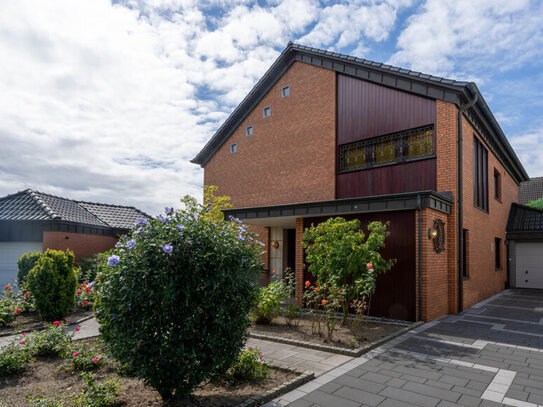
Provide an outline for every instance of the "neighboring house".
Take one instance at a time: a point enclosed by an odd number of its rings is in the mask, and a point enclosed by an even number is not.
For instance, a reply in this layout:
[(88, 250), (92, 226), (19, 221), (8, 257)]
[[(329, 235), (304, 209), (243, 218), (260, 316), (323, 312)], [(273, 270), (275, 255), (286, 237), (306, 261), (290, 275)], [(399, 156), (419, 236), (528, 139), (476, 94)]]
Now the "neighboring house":
[(440, 78), (345, 55), (290, 43), (276, 61), (193, 160), (204, 168), (204, 184), (218, 186), (220, 195), (230, 195), (234, 208), (224, 212), (241, 219), (259, 233), (268, 250), (265, 260), (266, 271), (276, 269), (279, 275), (287, 265), (296, 273), (296, 302), (302, 305), (304, 280), (313, 279), (304, 266), (304, 254), (301, 244), (303, 229), (332, 216), (360, 219), (363, 225), (375, 220), (391, 223), (383, 256), (399, 260), (392, 269), (380, 277), (370, 310), (373, 315), (410, 320), (431, 320), (448, 313), (456, 313), (504, 289), (507, 282), (506, 241), (506, 223), (512, 203), (517, 201), (519, 184), (529, 179), (527, 174), (475, 84)]
[(519, 204), (525, 205), (531, 201), (535, 201), (543, 197), (543, 177), (535, 177), (537, 178), (532, 178), (528, 181), (521, 183), (519, 187)]
[(50, 249), (62, 250), (71, 249), (74, 253), (77, 262), (90, 255), (108, 250), (114, 246), (119, 235), (127, 232), (135, 223), (138, 218), (149, 218), (146, 214), (133, 207), (84, 202), (59, 197), (27, 189), (27, 190), (0, 198), (0, 284), (11, 282), (17, 277), (17, 260), (22, 253)]

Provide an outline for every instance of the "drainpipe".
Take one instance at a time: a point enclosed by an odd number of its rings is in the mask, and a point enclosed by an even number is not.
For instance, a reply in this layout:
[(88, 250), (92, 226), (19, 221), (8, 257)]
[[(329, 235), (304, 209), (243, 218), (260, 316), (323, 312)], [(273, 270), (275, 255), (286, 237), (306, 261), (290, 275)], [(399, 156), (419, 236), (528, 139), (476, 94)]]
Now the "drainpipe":
[(420, 194), (417, 194), (417, 200), (418, 222), (418, 321), (422, 321), (422, 259), (422, 225), (421, 198)]
[(458, 249), (459, 247), (458, 262), (458, 313), (463, 312), (463, 294), (464, 264), (463, 260), (464, 256), (463, 235), (463, 148), (462, 115), (478, 101), (478, 94), (476, 93), (473, 99), (468, 104), (463, 107), (458, 103), (458, 138), (457, 142), (458, 150), (458, 188), (457, 192), (458, 212)]

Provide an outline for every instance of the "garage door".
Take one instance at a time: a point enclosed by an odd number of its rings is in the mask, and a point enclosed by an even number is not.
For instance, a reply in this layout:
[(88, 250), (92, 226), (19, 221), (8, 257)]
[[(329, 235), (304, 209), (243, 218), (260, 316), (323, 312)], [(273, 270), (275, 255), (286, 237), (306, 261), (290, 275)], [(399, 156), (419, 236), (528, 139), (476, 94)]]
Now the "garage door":
[(543, 289), (543, 242), (516, 242), (516, 286), (520, 288), (536, 288)]
[(42, 242), (0, 242), (0, 282), (2, 290), (6, 283), (13, 284), (17, 277), (17, 260), (24, 252), (38, 251), (42, 252)]

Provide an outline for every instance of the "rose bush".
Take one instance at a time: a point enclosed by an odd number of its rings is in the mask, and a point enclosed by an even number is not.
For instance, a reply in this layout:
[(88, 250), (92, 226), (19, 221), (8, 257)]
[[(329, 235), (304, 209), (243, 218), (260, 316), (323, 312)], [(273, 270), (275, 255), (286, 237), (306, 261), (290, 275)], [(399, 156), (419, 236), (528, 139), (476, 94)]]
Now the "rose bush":
[(165, 401), (187, 397), (197, 385), (208, 378), (222, 374), (234, 363), (247, 337), (247, 329), (250, 323), (249, 312), (255, 303), (258, 291), (257, 280), (262, 268), (260, 260), (261, 246), (254, 236), (237, 220), (224, 221), (211, 216), (213, 205), (202, 206), (190, 205), (186, 210), (178, 211), (169, 208), (156, 219), (140, 219), (132, 230), (109, 255), (107, 270), (98, 276), (96, 311), (103, 339), (111, 355), (120, 361), (126, 372), (156, 389)]

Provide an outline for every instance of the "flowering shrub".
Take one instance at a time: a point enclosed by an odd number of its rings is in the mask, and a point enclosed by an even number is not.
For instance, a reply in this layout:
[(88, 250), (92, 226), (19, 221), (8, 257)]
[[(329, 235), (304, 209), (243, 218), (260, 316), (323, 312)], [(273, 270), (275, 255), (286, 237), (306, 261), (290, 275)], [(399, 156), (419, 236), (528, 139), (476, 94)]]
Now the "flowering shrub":
[(74, 370), (81, 371), (90, 371), (104, 364), (104, 357), (96, 346), (90, 347), (81, 344), (77, 344), (77, 345), (70, 347), (70, 361), (72, 366)]
[(73, 333), (69, 334), (65, 331), (63, 325), (58, 321), (56, 321), (41, 332), (33, 332), (26, 341), (30, 353), (34, 356), (57, 356), (64, 357), (68, 355), (69, 349), (69, 345), (72, 343), (74, 334)]
[(95, 286), (94, 282), (85, 281), (76, 289), (75, 305), (76, 307), (86, 309), (92, 309), (96, 296)]
[(241, 352), (236, 362), (227, 373), (225, 379), (231, 383), (236, 383), (252, 381), (260, 382), (266, 380), (269, 374), (270, 368), (268, 364), (263, 361), (263, 353), (257, 348), (249, 347)]
[(268, 324), (277, 316), (281, 315), (281, 305), (280, 301), (285, 297), (286, 287), (285, 283), (282, 281), (276, 281), (269, 284), (268, 286), (259, 288), (258, 302), (252, 313), (252, 316), (257, 324)]
[(103, 383), (97, 383), (95, 377), (91, 373), (87, 373), (82, 376), (86, 384), (85, 388), (82, 390), (82, 394), (76, 399), (74, 401), (75, 406), (88, 407), (107, 407), (116, 405), (115, 403), (115, 399), (118, 395), (118, 390), (119, 386), (118, 381), (110, 380)]
[(0, 377), (4, 377), (18, 372), (24, 369), (27, 363), (31, 361), (32, 357), (26, 345), (25, 341), (18, 338), (14, 338), (11, 343), (1, 348), (0, 349)]
[(28, 286), (35, 299), (36, 308), (42, 318), (48, 321), (59, 320), (65, 316), (73, 305), (75, 300), (76, 276), (74, 269), (74, 254), (69, 249), (65, 252), (52, 250), (48, 250), (39, 259), (36, 265), (30, 272), (28, 276)]
[(26, 283), (28, 274), (30, 271), (36, 264), (38, 260), (42, 255), (42, 253), (37, 251), (29, 252), (23, 254), (18, 258), (17, 262), (18, 268), (17, 279), (19, 285)]
[(387, 225), (379, 222), (372, 222), (367, 227), (369, 232), (367, 239), (360, 229), (360, 221), (356, 219), (351, 221), (339, 218), (331, 218), (317, 226), (313, 225), (304, 231), (302, 245), (306, 250), (306, 261), (310, 264), (308, 269), (316, 278), (319, 286), (327, 286), (329, 290), (342, 289), (341, 307), (346, 321), (348, 309), (348, 304), (354, 299), (362, 297), (368, 298), (375, 291), (377, 276), (394, 266), (395, 260), (384, 260), (378, 251), (385, 246), (385, 240), (389, 233), (386, 229)]
[(234, 220), (222, 221), (204, 216), (212, 207), (189, 206), (186, 210), (178, 211), (168, 208), (160, 219), (140, 219), (129, 235), (122, 238), (118, 247), (111, 251), (106, 272), (100, 274), (96, 310), (102, 336), (110, 353), (120, 362), (127, 373), (142, 379), (157, 390), (165, 401), (188, 396), (197, 385), (212, 375), (224, 373), (235, 360), (247, 336), (246, 331), (250, 323), (249, 312), (257, 298), (257, 279), (262, 267), (260, 262), (261, 246), (242, 224)]

